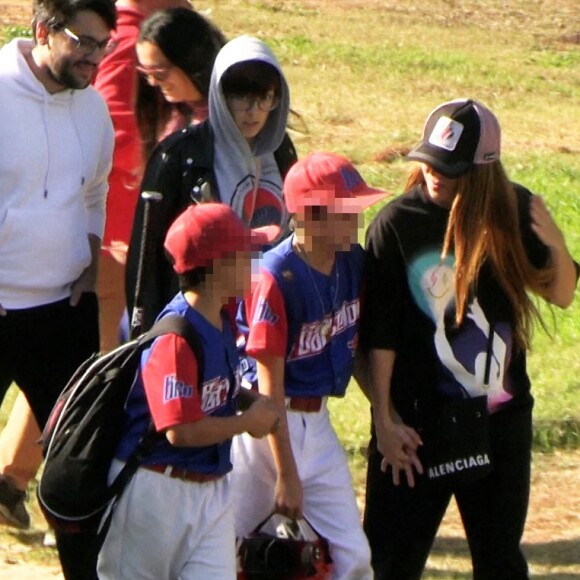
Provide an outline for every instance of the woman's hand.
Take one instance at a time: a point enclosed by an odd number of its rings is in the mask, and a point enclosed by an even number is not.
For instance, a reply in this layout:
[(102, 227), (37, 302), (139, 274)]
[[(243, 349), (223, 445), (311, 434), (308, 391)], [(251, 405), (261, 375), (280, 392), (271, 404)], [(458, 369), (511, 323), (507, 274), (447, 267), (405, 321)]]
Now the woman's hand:
[(410, 487), (414, 487), (415, 483), (413, 467), (419, 474), (423, 474), (423, 468), (417, 454), (418, 447), (423, 444), (421, 438), (414, 429), (404, 424), (398, 414), (392, 409), (390, 416), (377, 431), (377, 447), (383, 458), (381, 462), (381, 471), (386, 472), (391, 465), (394, 485), (399, 485), (401, 481), (401, 473), (405, 473), (407, 482)]

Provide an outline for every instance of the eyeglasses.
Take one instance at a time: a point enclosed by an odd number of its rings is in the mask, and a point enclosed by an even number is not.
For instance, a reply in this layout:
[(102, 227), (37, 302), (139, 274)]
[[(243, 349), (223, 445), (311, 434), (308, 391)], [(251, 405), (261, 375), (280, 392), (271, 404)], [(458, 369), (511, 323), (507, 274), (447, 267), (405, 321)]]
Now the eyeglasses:
[(82, 52), (86, 56), (87, 56), (97, 51), (101, 52), (105, 55), (110, 54), (118, 44), (110, 38), (100, 41), (99, 41), (89, 36), (79, 36), (72, 32), (72, 31), (65, 27), (61, 30), (74, 44), (76, 49)]
[(148, 82), (149, 82), (153, 79), (158, 82), (164, 82), (168, 77), (173, 67), (171, 64), (170, 66), (150, 67), (137, 66), (136, 71), (146, 77)]
[(272, 93), (269, 93), (264, 96), (242, 95), (232, 95), (226, 96), (232, 110), (237, 111), (248, 111), (254, 107), (255, 103), (261, 111), (270, 112), (274, 110), (278, 107), (280, 101), (279, 97)]

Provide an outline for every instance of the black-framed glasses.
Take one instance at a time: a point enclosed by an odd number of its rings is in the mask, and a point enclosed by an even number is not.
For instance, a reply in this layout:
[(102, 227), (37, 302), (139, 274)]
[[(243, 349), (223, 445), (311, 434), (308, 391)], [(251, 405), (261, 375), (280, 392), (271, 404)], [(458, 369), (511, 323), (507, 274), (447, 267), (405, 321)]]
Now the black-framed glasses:
[(101, 52), (105, 55), (110, 54), (115, 48), (117, 44), (116, 42), (109, 38), (101, 41), (98, 41), (92, 37), (83, 35), (79, 36), (74, 33), (68, 28), (64, 27), (62, 31), (73, 43), (76, 49), (82, 52), (86, 56), (87, 56), (97, 51)]
[(265, 112), (270, 112), (274, 110), (279, 106), (280, 98), (273, 93), (269, 93), (263, 96), (247, 95), (237, 95), (233, 94), (226, 97), (232, 110), (237, 111), (250, 111), (256, 104), (259, 109)]
[(140, 66), (136, 66), (136, 71), (147, 79), (150, 83), (152, 79), (158, 82), (164, 82), (168, 77), (174, 65), (168, 65), (170, 66), (148, 67)]

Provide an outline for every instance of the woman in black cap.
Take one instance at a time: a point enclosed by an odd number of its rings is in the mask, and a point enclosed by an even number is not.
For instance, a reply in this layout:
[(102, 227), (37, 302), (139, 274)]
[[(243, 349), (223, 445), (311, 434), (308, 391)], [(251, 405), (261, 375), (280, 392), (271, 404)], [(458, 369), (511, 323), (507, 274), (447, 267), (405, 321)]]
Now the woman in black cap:
[(366, 291), (361, 319), (361, 344), (370, 361), (373, 427), (369, 458), (365, 520), (377, 580), (392, 578), (400, 580), (420, 577), (436, 533), (451, 497), (455, 496), (470, 546), (475, 579), (527, 579), (527, 563), (520, 549), (529, 497), (533, 398), (525, 365), (533, 322), (541, 317), (528, 291), (564, 309), (572, 302), (579, 270), (569, 253), (562, 235), (541, 198), (508, 180), (500, 160), (500, 127), (494, 114), (478, 101), (458, 100), (441, 104), (428, 116), (422, 140), (407, 156), (419, 163), (410, 173), (405, 194), (387, 206), (376, 217), (369, 230), (367, 242)]

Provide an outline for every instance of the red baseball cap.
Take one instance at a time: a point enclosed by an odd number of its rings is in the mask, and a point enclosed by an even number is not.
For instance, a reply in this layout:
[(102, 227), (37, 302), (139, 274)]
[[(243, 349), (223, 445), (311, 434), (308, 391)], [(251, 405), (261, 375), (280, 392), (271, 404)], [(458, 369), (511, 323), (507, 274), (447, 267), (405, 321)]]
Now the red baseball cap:
[(349, 160), (333, 153), (313, 152), (296, 162), (289, 171), (284, 182), (284, 197), (287, 209), (291, 214), (310, 206), (326, 206), (335, 213), (358, 213), (392, 194), (385, 190), (369, 187)]
[(212, 260), (220, 258), (229, 253), (246, 251), (273, 242), (280, 234), (280, 228), (275, 225), (258, 228), (253, 230), (247, 227), (230, 206), (219, 203), (206, 203), (197, 205), (190, 205), (171, 225), (166, 236), (164, 246), (173, 259), (173, 267), (176, 273), (181, 274), (200, 266), (207, 266)]

